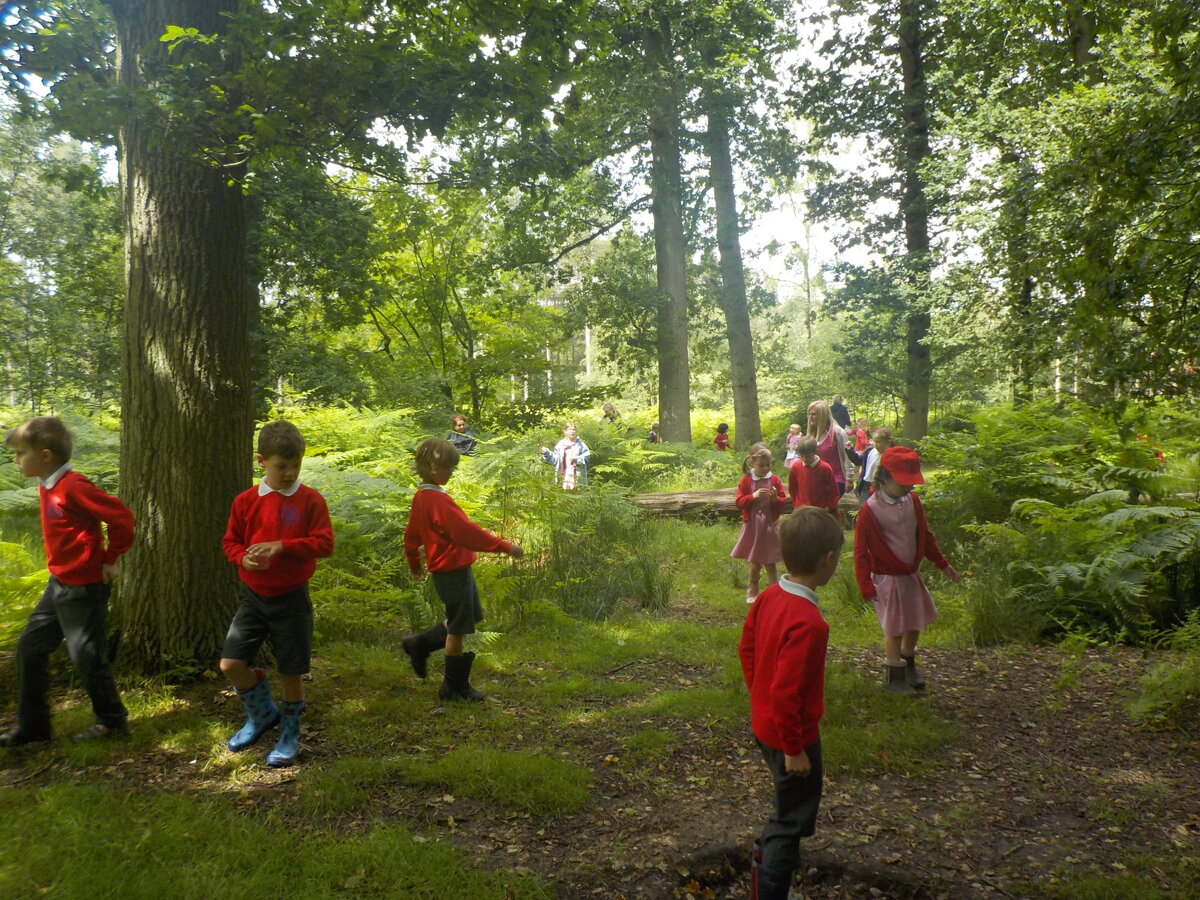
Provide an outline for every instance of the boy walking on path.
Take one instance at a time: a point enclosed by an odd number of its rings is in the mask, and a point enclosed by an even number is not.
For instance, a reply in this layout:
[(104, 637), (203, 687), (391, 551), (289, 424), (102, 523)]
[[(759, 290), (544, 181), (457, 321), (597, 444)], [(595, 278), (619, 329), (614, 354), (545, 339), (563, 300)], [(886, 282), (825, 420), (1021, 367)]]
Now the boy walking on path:
[(739, 650), (744, 677), (750, 692), (752, 731), (771, 773), (775, 789), (775, 805), (758, 842), (762, 859), (752, 873), (752, 900), (786, 900), (794, 871), (801, 865), (799, 839), (814, 834), (823, 781), (819, 724), (824, 708), (825, 663), (829, 629), (817, 606), (816, 589), (826, 584), (835, 572), (844, 538), (840, 525), (825, 509), (804, 506), (794, 511), (780, 527), (780, 545), (788, 574), (757, 597), (744, 624)]
[[(127, 712), (117, 690), (109, 662), (106, 617), (112, 580), (118, 576), (118, 558), (132, 546), (135, 522), (126, 505), (71, 469), (72, 436), (60, 418), (39, 416), (8, 432), (5, 439), (23, 476), (39, 478), (39, 506), (50, 579), (18, 642), (16, 660), (20, 686), (17, 727), (0, 736), (0, 747), (13, 747), (50, 740), (49, 676), (48, 657), (65, 638), (70, 658), (92, 704), (98, 723), (71, 738), (80, 741), (127, 733)], [(102, 525), (107, 526), (107, 545)]]
[[(257, 463), (265, 472), (260, 484), (239, 494), (233, 503), (223, 544), (226, 557), (237, 567), (242, 583), (238, 606), (224, 643), (220, 667), (241, 698), (248, 720), (228, 742), (229, 751), (238, 752), (257, 742), (265, 732), (281, 722), (279, 739), (265, 762), (272, 767), (288, 766), (297, 758), (300, 742), (300, 717), (305, 707), (303, 675), (310, 671), (313, 624), (313, 611), (307, 584), (315, 570), (317, 560), (333, 553), (334, 536), (326, 504), (320, 493), (300, 483), (299, 476), (305, 449), (304, 439), (293, 423), (280, 420), (263, 425), (257, 441)], [(273, 642), (283, 693), (282, 709), (276, 706), (264, 670), (251, 667), (258, 649), (269, 636)]]
[(518, 560), (525, 554), (519, 545), (502, 539), (472, 523), (444, 489), (460, 459), (459, 453), (449, 441), (429, 437), (417, 447), (414, 466), (422, 481), (414, 495), (404, 538), (405, 553), (413, 578), (424, 578), (420, 549), (424, 546), (427, 567), (432, 576), (435, 589), (446, 608), (446, 619), (423, 632), (404, 637), (402, 644), (416, 675), (423, 680), (427, 676), (427, 657), (438, 650), (445, 650), (445, 676), (438, 695), (443, 699), (465, 699), (482, 702), (484, 695), (470, 685), (470, 673), (476, 654), (463, 652), (463, 636), (475, 632), (475, 625), (485, 617), (471, 569), (477, 551), (505, 553)]

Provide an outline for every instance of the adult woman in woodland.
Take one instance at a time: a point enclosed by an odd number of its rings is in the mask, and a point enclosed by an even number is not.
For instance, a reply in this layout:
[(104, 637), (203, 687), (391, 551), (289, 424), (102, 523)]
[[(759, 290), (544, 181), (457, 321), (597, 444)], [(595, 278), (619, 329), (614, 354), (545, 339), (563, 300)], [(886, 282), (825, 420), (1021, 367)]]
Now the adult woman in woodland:
[(823, 399), (811, 402), (807, 410), (807, 425), (805, 433), (817, 442), (817, 453), (821, 460), (827, 463), (833, 471), (840, 495), (845, 493), (847, 481), (854, 475), (846, 450), (847, 436), (845, 432), (832, 418), (829, 405)]
[(539, 448), (544, 461), (555, 466), (556, 482), (565, 490), (575, 490), (579, 485), (587, 483), (587, 467), (590, 456), (590, 449), (577, 435), (577, 429), (574, 422), (567, 422), (564, 427), (564, 436), (552, 450), (544, 445)]

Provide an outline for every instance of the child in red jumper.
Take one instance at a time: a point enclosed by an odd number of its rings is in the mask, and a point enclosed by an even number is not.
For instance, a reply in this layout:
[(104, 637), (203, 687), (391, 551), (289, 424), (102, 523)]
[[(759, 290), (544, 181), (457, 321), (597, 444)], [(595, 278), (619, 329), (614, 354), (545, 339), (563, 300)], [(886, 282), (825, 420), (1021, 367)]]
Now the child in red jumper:
[(898, 446), (886, 449), (880, 457), (874, 492), (860, 510), (856, 527), (854, 553), (856, 579), (863, 597), (874, 602), (877, 617), (885, 637), (885, 687), (894, 693), (912, 695), (925, 688), (925, 680), (915, 664), (915, 648), (921, 631), (937, 618), (937, 610), (918, 570), (923, 559), (929, 559), (953, 583), (959, 576), (945, 558), (928, 528), (920, 499), (911, 492), (914, 485), (924, 483), (918, 454), (909, 448)]
[(773, 458), (768, 446), (756, 442), (743, 462), (744, 475), (737, 486), (735, 502), (742, 515), (743, 526), (730, 557), (748, 560), (748, 573), (746, 603), (752, 603), (758, 594), (761, 568), (767, 568), (768, 586), (777, 582), (777, 564), (782, 561), (779, 545), (778, 520), (788, 501), (781, 481), (771, 470)]
[[(264, 471), (262, 482), (235, 497), (222, 544), (228, 560), (237, 567), (242, 583), (239, 603), (225, 640), (220, 667), (242, 699), (248, 721), (227, 743), (233, 753), (255, 744), (267, 730), (280, 723), (279, 739), (265, 761), (271, 767), (289, 766), (298, 756), (300, 745), (300, 717), (305, 707), (304, 676), (311, 668), (313, 613), (307, 583), (316, 569), (316, 559), (330, 556), (334, 549), (334, 536), (326, 504), (320, 493), (298, 481), (306, 443), (294, 424), (281, 420), (265, 424), (258, 435), (257, 461)], [(282, 708), (275, 706), (264, 670), (251, 668), (257, 651), (269, 636), (273, 642), (283, 694)]]
[[(8, 432), (6, 438), (22, 476), (40, 478), (39, 499), (44, 542), (50, 579), (18, 642), (16, 657), (19, 685), (18, 726), (0, 736), (0, 747), (13, 747), (50, 740), (49, 676), (48, 657), (65, 638), (73, 665), (91, 701), (98, 723), (72, 737), (75, 742), (127, 733), (127, 713), (116, 687), (108, 659), (107, 604), (113, 579), (118, 575), (118, 558), (132, 546), (135, 522), (126, 505), (71, 469), (72, 436), (60, 418), (39, 416)], [(107, 547), (102, 525), (107, 526)]]
[(752, 872), (752, 900), (786, 900), (794, 871), (801, 865), (799, 839), (814, 834), (822, 789), (823, 773), (819, 727), (824, 708), (825, 661), (829, 630), (817, 606), (816, 589), (826, 584), (835, 573), (844, 536), (838, 523), (822, 509), (807, 506), (794, 511), (780, 527), (780, 543), (788, 575), (758, 596), (746, 619), (738, 651), (750, 698), (752, 731), (771, 773), (775, 789), (775, 805), (758, 842), (762, 857)]
[(841, 517), (838, 507), (840, 496), (832, 468), (818, 456), (816, 442), (812, 437), (804, 436), (797, 443), (798, 463), (790, 468), (788, 491), (794, 507), (811, 506), (828, 510), (840, 523)]
[(439, 692), (441, 699), (465, 699), (482, 702), (484, 695), (470, 685), (470, 673), (476, 654), (463, 652), (463, 635), (475, 633), (475, 625), (485, 617), (471, 569), (477, 551), (505, 553), (518, 560), (525, 554), (519, 545), (502, 539), (472, 523), (444, 489), (460, 459), (457, 449), (446, 440), (431, 438), (420, 443), (415, 454), (415, 467), (422, 481), (414, 495), (404, 539), (405, 554), (412, 574), (417, 580), (424, 577), (420, 549), (424, 545), (427, 568), (432, 576), (435, 589), (446, 608), (446, 619), (423, 632), (406, 636), (401, 643), (418, 678), (426, 678), (428, 656), (438, 650), (445, 650), (445, 676)]

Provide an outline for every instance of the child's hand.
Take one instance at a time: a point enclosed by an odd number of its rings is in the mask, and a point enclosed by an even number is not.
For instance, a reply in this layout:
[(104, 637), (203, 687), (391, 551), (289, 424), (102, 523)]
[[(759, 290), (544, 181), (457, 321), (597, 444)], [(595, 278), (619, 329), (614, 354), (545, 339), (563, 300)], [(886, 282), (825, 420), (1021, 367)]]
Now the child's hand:
[(246, 552), (250, 555), (257, 557), (265, 565), (266, 561), (282, 552), (283, 548), (282, 541), (272, 541), (270, 542), (262, 542), (248, 546)]
[(525, 552), (522, 547), (515, 543), (510, 546), (508, 553), (513, 559), (519, 560), (523, 558), (525, 554)]
[(113, 564), (102, 564), (102, 581), (109, 584), (119, 576), (119, 562), (114, 562)]
[(788, 774), (796, 775), (801, 777), (805, 777), (811, 774), (812, 768), (811, 762), (806, 753), (802, 751), (801, 754), (794, 756), (785, 754), (785, 768)]
[(945, 568), (941, 570), (943, 574), (950, 582), (955, 583), (959, 581), (960, 577), (952, 565), (948, 564)]
[(760, 499), (771, 495), (772, 491), (767, 488), (760, 488), (755, 491), (754, 496)]

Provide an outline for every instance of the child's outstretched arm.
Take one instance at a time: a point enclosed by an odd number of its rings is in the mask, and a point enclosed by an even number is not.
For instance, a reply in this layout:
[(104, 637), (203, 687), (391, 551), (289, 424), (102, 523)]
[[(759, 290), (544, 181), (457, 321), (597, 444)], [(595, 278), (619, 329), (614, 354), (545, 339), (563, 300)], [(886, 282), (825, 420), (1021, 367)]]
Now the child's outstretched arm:
[(863, 506), (859, 513), (855, 528), (855, 535), (853, 553), (856, 580), (861, 594), (865, 600), (873, 600), (876, 594), (876, 590), (871, 577), (873, 561), (869, 546), (869, 533), (873, 520), (871, 512), (867, 506)]

